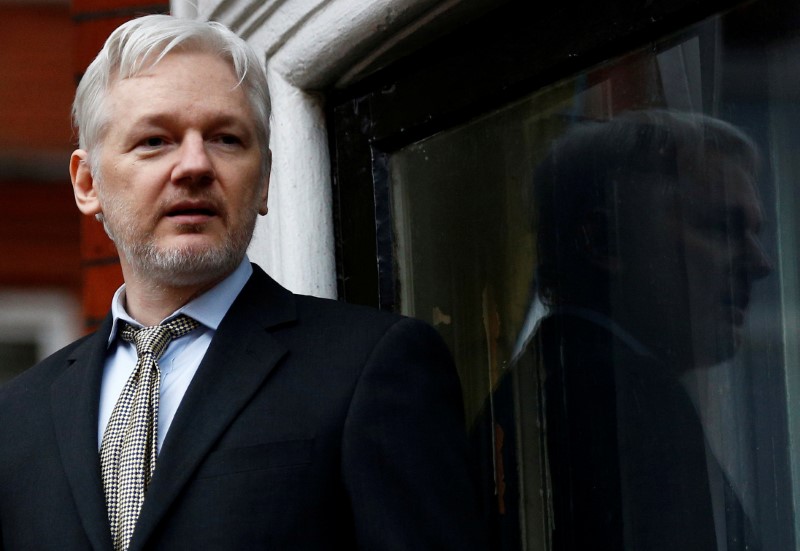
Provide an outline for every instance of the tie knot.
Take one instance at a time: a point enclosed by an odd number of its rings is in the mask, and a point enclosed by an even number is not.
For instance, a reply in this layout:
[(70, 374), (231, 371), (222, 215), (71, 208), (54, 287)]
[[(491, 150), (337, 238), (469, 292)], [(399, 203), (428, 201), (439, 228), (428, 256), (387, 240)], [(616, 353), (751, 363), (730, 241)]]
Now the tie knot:
[(125, 323), (121, 330), (120, 335), (124, 340), (135, 344), (137, 351), (137, 355), (141, 358), (147, 355), (152, 355), (154, 360), (158, 360), (171, 340), (181, 337), (199, 326), (199, 322), (185, 315), (181, 315), (166, 323), (155, 326), (137, 328)]

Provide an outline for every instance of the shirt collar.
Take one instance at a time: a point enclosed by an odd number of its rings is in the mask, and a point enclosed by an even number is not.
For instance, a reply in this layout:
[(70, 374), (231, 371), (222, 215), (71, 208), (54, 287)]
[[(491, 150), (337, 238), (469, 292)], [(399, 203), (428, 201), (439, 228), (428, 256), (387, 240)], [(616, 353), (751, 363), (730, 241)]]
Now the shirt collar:
[[(232, 304), (254, 271), (246, 254), (242, 261), (236, 269), (223, 280), (213, 287), (177, 310), (165, 318), (162, 323), (180, 314), (184, 314), (194, 319), (212, 330), (216, 330)], [(119, 324), (122, 321), (137, 327), (142, 327), (128, 313), (125, 308), (125, 283), (117, 289), (112, 300), (111, 311), (113, 322), (108, 341), (109, 347), (116, 337)]]
[(652, 358), (656, 358), (655, 354), (643, 343), (620, 325), (605, 314), (597, 311), (582, 307), (566, 305), (564, 306), (559, 306), (556, 312), (575, 316), (586, 320), (606, 329), (626, 345), (637, 354)]

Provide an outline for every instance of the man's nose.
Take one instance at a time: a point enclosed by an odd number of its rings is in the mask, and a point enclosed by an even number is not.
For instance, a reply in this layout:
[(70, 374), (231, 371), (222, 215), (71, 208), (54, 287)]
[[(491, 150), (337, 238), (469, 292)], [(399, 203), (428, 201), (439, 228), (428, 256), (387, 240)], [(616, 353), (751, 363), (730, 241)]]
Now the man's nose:
[(202, 136), (195, 134), (190, 134), (185, 137), (177, 151), (178, 155), (177, 162), (173, 170), (172, 178), (174, 182), (178, 183), (185, 182), (196, 183), (214, 180), (213, 179), (215, 175), (213, 165), (207, 151), (205, 142)]
[(764, 278), (772, 272), (774, 268), (769, 256), (764, 249), (760, 239), (754, 235), (750, 235), (747, 241), (747, 267), (750, 278), (753, 280)]

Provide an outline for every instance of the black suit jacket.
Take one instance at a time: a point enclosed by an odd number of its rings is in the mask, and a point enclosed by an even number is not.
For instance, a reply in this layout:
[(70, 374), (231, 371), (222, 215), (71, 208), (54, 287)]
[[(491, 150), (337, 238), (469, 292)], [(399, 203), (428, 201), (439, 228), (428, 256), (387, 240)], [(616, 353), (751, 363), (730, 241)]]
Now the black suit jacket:
[[(290, 294), (257, 268), (223, 320), (183, 400), (166, 436), (132, 541), (131, 549), (469, 549), (482, 547), (480, 529), (476, 521), (474, 489), (467, 470), (460, 387), (447, 350), (434, 331), (422, 322), (341, 303)], [(0, 548), (7, 550), (47, 550), (112, 549), (100, 473), (97, 436), (99, 391), (111, 318), (95, 333), (76, 342), (27, 371), (0, 390)]]
[(606, 327), (575, 315), (556, 313), (543, 320), (524, 358), (512, 369), (526, 371), (526, 378), (543, 378), (540, 394), (539, 426), (544, 428), (541, 438), (547, 458), (523, 457), (525, 462), (546, 461), (548, 476), (544, 485), (550, 495), (547, 519), (531, 517), (527, 510), (519, 511), (519, 476), (532, 469), (519, 469), (521, 443), (517, 439), (514, 399), (533, 399), (515, 394), (510, 375), (503, 380), (495, 392), (493, 421), (505, 435), (497, 454), (507, 486), (503, 512), (491, 501), (488, 505), (493, 538), (504, 543), (503, 549), (521, 549), (519, 522), (546, 523), (553, 551), (679, 551), (717, 551), (718, 545), (709, 474), (714, 473), (719, 481), (718, 496), (726, 525), (725, 534), (728, 551), (756, 550), (760, 547), (738, 499), (722, 469), (711, 454), (707, 453), (703, 428), (691, 400), (671, 367), (627, 342)]
[(538, 337), (542, 360), (546, 371), (545, 394), (549, 450), (554, 500), (555, 527), (553, 535), (555, 549), (566, 550), (580, 549), (598, 535), (602, 535), (597, 549), (617, 550), (626, 549), (654, 551), (713, 551), (717, 549), (704, 437), (700, 421), (689, 398), (672, 369), (652, 356), (635, 350), (606, 328), (585, 319), (569, 315), (554, 315), (542, 322)]

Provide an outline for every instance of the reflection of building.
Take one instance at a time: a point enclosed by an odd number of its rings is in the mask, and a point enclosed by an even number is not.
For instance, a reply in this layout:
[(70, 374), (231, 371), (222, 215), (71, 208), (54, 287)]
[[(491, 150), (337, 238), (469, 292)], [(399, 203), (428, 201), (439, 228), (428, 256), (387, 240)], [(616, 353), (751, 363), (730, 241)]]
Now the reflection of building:
[[(793, 38), (800, 26), (796, 5), (784, 0), (758, 0), (743, 7), (734, 0), (607, 3), (576, 0), (540, 5), (523, 1), (348, 0), (263, 2), (204, 0), (196, 4), (176, 0), (170, 9), (183, 16), (218, 19), (230, 26), (271, 58), (269, 69), (275, 110), (273, 148), (276, 160), (269, 216), (258, 232), (250, 255), (293, 290), (398, 308), (434, 322), (452, 346), (460, 366), (469, 421), (479, 418), (489, 392), (511, 361), (515, 341), (523, 332), (531, 282), (535, 237), (529, 221), (532, 208), (522, 190), (545, 151), (573, 122), (585, 118), (606, 119), (631, 108), (657, 107), (710, 114), (748, 130), (767, 159), (758, 178), (765, 210), (764, 243), (779, 270), (754, 290), (741, 350), (731, 370), (702, 376), (695, 397), (709, 422), (714, 447), (736, 450), (725, 462), (748, 490), (755, 522), (768, 537), (765, 549), (794, 549), (800, 485), (789, 473), (798, 471), (799, 422), (789, 405), (799, 397), (800, 380), (792, 367), (800, 358), (796, 306), (800, 293), (795, 217), (800, 201), (792, 184), (800, 172), (796, 157), (800, 102), (794, 68), (800, 51)], [(103, 34), (124, 18), (160, 7), (132, 0), (74, 1), (77, 73), (98, 47)], [(97, 224), (87, 221), (83, 239), (84, 309), (90, 319), (103, 315), (108, 293), (116, 284), (112, 254)], [(506, 404), (494, 404), (527, 421), (505, 438), (519, 438), (527, 448), (519, 469), (546, 473), (546, 466), (530, 459), (538, 453), (537, 380), (518, 379)], [(547, 510), (547, 481), (522, 487), (518, 473), (493, 471), (499, 502), (536, 502)], [(544, 513), (539, 524), (529, 521), (506, 541), (547, 542)], [(501, 434), (496, 430), (486, 446), (490, 465)]]

